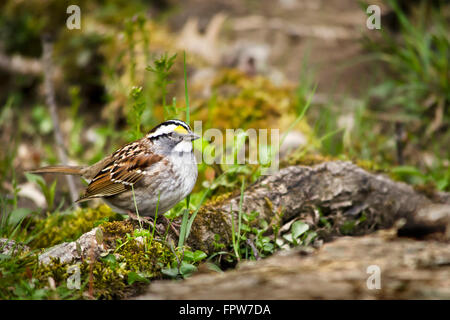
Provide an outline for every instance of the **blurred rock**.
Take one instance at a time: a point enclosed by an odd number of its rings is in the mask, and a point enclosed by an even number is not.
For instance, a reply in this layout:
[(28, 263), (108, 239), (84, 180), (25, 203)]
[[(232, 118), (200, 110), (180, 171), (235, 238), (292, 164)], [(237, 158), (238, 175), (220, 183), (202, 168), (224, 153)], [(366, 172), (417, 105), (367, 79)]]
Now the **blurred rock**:
[(260, 74), (266, 72), (268, 68), (268, 58), (270, 54), (270, 47), (265, 44), (252, 43), (245, 41), (240, 41), (235, 44), (230, 50), (223, 54), (222, 59), (223, 59), (222, 64), (227, 67), (232, 68), (237, 68), (247, 74), (250, 75)]
[(218, 36), (221, 30), (221, 28), (226, 18), (225, 14), (219, 13), (213, 16), (204, 33), (200, 32), (199, 23), (199, 19), (196, 17), (189, 18), (181, 31), (177, 41), (177, 45), (181, 50), (185, 50), (188, 52), (193, 53), (203, 58), (208, 63), (215, 65), (220, 61), (220, 50), (218, 42)]
[(300, 147), (306, 145), (307, 141), (307, 139), (304, 134), (298, 131), (290, 131), (286, 136), (280, 148), (280, 151), (279, 158), (282, 159)]
[(36, 184), (29, 182), (26, 183), (18, 185), (19, 189), (18, 196), (27, 198), (33, 201), (38, 208), (42, 208), (46, 207), (46, 200), (41, 190), (36, 187)]
[(20, 251), (28, 251), (29, 247), (25, 245), (19, 243), (13, 240), (10, 240), (5, 238), (1, 238), (0, 241), (0, 254), (7, 255), (12, 255)]

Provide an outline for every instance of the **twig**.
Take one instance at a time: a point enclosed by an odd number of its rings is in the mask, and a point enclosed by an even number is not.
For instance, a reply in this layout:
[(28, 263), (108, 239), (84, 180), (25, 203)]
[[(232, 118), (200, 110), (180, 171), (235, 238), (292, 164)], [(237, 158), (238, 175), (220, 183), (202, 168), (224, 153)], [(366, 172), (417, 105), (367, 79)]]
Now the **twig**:
[[(51, 116), (54, 129), (54, 136), (59, 160), (64, 165), (68, 165), (68, 159), (65, 150), (57, 112), (57, 107), (55, 99), (55, 95), (54, 86), (52, 81), (53, 69), (53, 63), (52, 59), (53, 51), (53, 42), (47, 34), (42, 37), (43, 55), (44, 79), (44, 83), (46, 100)], [(76, 190), (74, 181), (72, 176), (68, 175), (65, 176), (69, 189), (70, 195), (75, 207), (78, 207), (78, 204), (74, 202), (78, 199), (78, 194)]]
[(404, 164), (404, 160), (403, 153), (404, 147), (405, 135), (404, 124), (400, 122), (396, 122), (395, 125), (395, 133), (397, 160), (398, 165), (402, 165)]
[(246, 242), (251, 248), (255, 258), (257, 261), (260, 260), (261, 260), (261, 258), (257, 249), (253, 241), (249, 238), (246, 241)]
[(95, 242), (94, 238), (92, 238), (92, 242), (90, 250), (89, 272), (89, 285), (88, 294), (90, 299), (94, 299), (94, 293), (93, 295), (94, 290), (93, 283), (94, 285), (93, 270), (95, 259), (94, 250), (95, 246)]
[(20, 55), (16, 55), (8, 56), (4, 52), (0, 51), (0, 69), (4, 70), (11, 73), (15, 73), (31, 75), (40, 75), (42, 72), (42, 65), (40, 61), (35, 59), (29, 58), (24, 57)]

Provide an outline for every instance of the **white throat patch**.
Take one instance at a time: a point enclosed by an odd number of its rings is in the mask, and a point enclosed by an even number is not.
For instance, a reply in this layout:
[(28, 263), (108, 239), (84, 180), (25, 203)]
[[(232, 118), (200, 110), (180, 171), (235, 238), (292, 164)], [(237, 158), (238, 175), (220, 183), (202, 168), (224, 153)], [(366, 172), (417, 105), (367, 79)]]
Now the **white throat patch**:
[(192, 142), (190, 141), (182, 141), (178, 143), (173, 150), (173, 152), (184, 153), (188, 153), (192, 152), (193, 148)]

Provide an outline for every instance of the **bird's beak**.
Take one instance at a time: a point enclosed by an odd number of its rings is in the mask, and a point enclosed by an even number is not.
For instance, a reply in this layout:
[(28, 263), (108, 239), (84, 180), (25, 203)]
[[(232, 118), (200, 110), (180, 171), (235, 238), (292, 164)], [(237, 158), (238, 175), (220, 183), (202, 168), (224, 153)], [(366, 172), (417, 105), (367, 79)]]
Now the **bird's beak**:
[(186, 135), (184, 139), (189, 141), (193, 141), (200, 138), (200, 136), (194, 133), (189, 133), (191, 134)]

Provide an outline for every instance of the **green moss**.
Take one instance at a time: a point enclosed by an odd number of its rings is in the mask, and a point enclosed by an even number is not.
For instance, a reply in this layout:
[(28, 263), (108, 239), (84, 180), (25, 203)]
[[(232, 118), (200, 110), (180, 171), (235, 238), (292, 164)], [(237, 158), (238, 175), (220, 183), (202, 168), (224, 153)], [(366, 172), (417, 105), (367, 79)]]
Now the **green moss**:
[(382, 171), (383, 171), (382, 169), (376, 162), (368, 160), (362, 160), (358, 159), (360, 160), (355, 160), (355, 164), (360, 167), (366, 170), (367, 171), (375, 173)]
[[(56, 257), (47, 264), (38, 263), (37, 250), (32, 253), (23, 254), (7, 259), (0, 260), (0, 299), (16, 299), (20, 298), (31, 299), (123, 299), (139, 293), (151, 280), (163, 278), (162, 268), (169, 268), (176, 264), (176, 259), (169, 247), (156, 239), (152, 239), (150, 231), (143, 229), (134, 229), (133, 223), (127, 220), (121, 221), (104, 222), (100, 227), (102, 231), (106, 253), (93, 262), (88, 258), (78, 262), (62, 263)], [(68, 268), (78, 265), (81, 287), (77, 289), (68, 289), (68, 280), (74, 279), (74, 272)], [(107, 210), (102, 213), (110, 212), (105, 208), (96, 211)]]
[(128, 220), (124, 221), (115, 221), (106, 223), (100, 226), (103, 232), (104, 243), (110, 248), (114, 247), (117, 239), (125, 238), (127, 234), (132, 234), (133, 230), (133, 224)]
[(203, 238), (202, 230), (208, 230), (208, 232), (213, 232), (219, 235), (220, 239), (219, 243), (227, 245), (231, 242), (231, 234), (223, 212), (217, 209), (217, 205), (208, 204), (201, 207), (199, 211), (192, 227), (190, 235), (188, 241), (191, 246), (208, 253), (212, 253), (214, 250), (214, 243), (204, 243)]
[(44, 219), (37, 222), (36, 225), (37, 230), (41, 230), (38, 236), (34, 239), (30, 245), (33, 248), (45, 248), (67, 241), (72, 241), (76, 239), (84, 233), (92, 229), (98, 221), (105, 218), (112, 219), (120, 218), (106, 205), (100, 205), (99, 207), (93, 208), (78, 209), (70, 213), (65, 213), (57, 212), (50, 214)]
[[(225, 69), (218, 73), (213, 82), (212, 88), (215, 93), (212, 106), (210, 101), (200, 100), (193, 104), (200, 105), (194, 110), (196, 119), (203, 120), (207, 123), (209, 119), (214, 119), (214, 127), (223, 130), (230, 128), (240, 128), (245, 130), (250, 128), (257, 129), (276, 129), (289, 126), (294, 120), (296, 116), (296, 101), (293, 87), (287, 86), (275, 86), (269, 79), (262, 76), (256, 76), (252, 77), (235, 69)], [(298, 126), (305, 134), (311, 131), (305, 121), (301, 121)]]
[[(100, 261), (96, 261), (91, 265), (87, 260), (79, 264), (80, 280), (81, 286), (79, 290), (73, 288), (71, 298), (88, 298), (91, 285), (93, 297), (99, 299), (117, 299), (125, 297), (132, 292), (131, 288), (127, 288), (126, 278), (127, 270), (124, 268), (118, 268), (114, 269), (108, 266), (104, 263)], [(46, 265), (39, 265), (33, 276), (44, 284), (50, 277), (54, 280), (56, 286), (67, 286), (68, 279), (73, 275), (67, 271), (71, 264), (67, 263), (62, 263), (57, 259), (53, 259), (51, 263)]]
[[(158, 241), (145, 237), (138, 238), (133, 236), (133, 224), (129, 221), (105, 222), (101, 227), (104, 234), (104, 244), (110, 253), (91, 263), (88, 259), (79, 263), (82, 288), (78, 290), (73, 290), (72, 297), (77, 298), (88, 298), (91, 286), (93, 297), (97, 299), (122, 299), (138, 293), (149, 280), (163, 278), (162, 268), (170, 266), (175, 261), (175, 257), (169, 248)], [(40, 264), (32, 275), (42, 283), (48, 282), (50, 276), (55, 282), (56, 286), (66, 286), (69, 276), (68, 269), (71, 263), (60, 263), (58, 259), (53, 259), (49, 265)], [(145, 280), (131, 283), (129, 277), (130, 273), (137, 274)]]
[(433, 199), (436, 197), (436, 193), (439, 191), (434, 181), (429, 181), (423, 184), (414, 185), (413, 187), (415, 191), (422, 194), (431, 199)]
[(233, 196), (236, 193), (234, 192), (226, 192), (214, 196), (205, 203), (205, 206), (216, 206), (216, 205), (221, 203)]
[(365, 170), (369, 172), (376, 173), (383, 171), (381, 167), (376, 163), (372, 161), (368, 160), (354, 159), (348, 159), (344, 158), (318, 154), (312, 153), (306, 153), (301, 152), (295, 152), (285, 159), (280, 162), (280, 167), (282, 168), (295, 165), (312, 166), (326, 162), (331, 161), (343, 160), (344, 161), (352, 161), (356, 165)]
[(272, 201), (267, 197), (264, 197), (265, 203), (266, 203), (268, 208), (269, 208), (270, 212), (274, 212), (274, 209)]
[(310, 154), (296, 153), (291, 154), (286, 160), (281, 161), (280, 166), (282, 168), (290, 166), (299, 165), (308, 166), (312, 166), (323, 163), (329, 161), (339, 160), (338, 159), (333, 157), (320, 155), (321, 154)]

